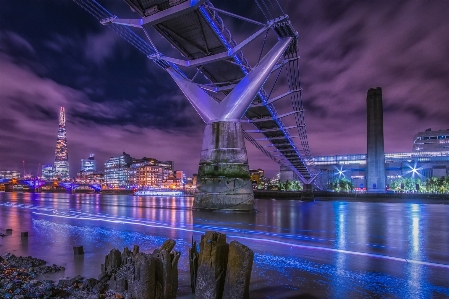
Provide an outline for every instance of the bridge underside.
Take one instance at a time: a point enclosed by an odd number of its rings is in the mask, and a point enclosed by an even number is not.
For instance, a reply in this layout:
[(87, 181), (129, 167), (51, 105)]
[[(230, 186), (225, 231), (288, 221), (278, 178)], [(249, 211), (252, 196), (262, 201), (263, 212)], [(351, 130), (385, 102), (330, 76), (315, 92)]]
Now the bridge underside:
[[(213, 5), (208, 1), (191, 1), (201, 5), (194, 9), (188, 10), (181, 10), (181, 5), (190, 1), (176, 0), (125, 0), (143, 19), (147, 19), (148, 23), (141, 26), (146, 30), (156, 30), (192, 64), (205, 58), (227, 52), (238, 45), (233, 39)], [(292, 169), (303, 182), (309, 182), (316, 174), (313, 169), (307, 139), (301, 138), (301, 149), (297, 148), (287, 128), (283, 123), (266, 91), (262, 88), (254, 99), (253, 104), (246, 110), (245, 117), (255, 128), (254, 132), (262, 134), (278, 152), (282, 158), (272, 158)], [(194, 66), (211, 81), (210, 90), (227, 94), (244, 78), (251, 68), (241, 51), (226, 59), (212, 61)], [(293, 42), (284, 54), (284, 63), (291, 73), (297, 72), (297, 34), (287, 17), (278, 9), (271, 12), (275, 24), (271, 28), (280, 38), (293, 37)], [(293, 106), (293, 113), (298, 119), (296, 124), (300, 137), (305, 137), (305, 123), (303, 117), (303, 108), (300, 102), (300, 86), (299, 79), (289, 81), (289, 89), (287, 97), (291, 98)], [(158, 16), (173, 9), (172, 17), (161, 18), (159, 23)], [(254, 139), (245, 133), (245, 137), (254, 143)], [(260, 148), (265, 154), (270, 155), (266, 150)], [(175, 11), (178, 6), (181, 11)]]
[[(271, 18), (264, 23), (248, 20), (259, 25), (261, 29), (239, 44), (234, 41), (219, 14), (228, 13), (216, 8), (207, 0), (124, 0), (141, 18), (121, 20), (107, 13), (98, 10), (94, 13), (87, 8), (89, 0), (74, 0), (107, 25), (123, 36), (115, 26), (119, 24), (143, 29), (151, 44), (143, 50), (130, 41), (128, 36), (124, 37), (172, 75), (184, 77), (176, 82), (207, 124), (199, 171), (200, 179), (208, 177), (201, 174), (206, 172), (208, 162), (223, 171), (230, 153), (228, 145), (215, 144), (213, 148), (206, 144), (208, 139), (215, 139), (214, 135), (208, 135), (208, 126), (224, 121), (233, 121), (240, 129), (240, 119), (253, 125), (253, 129), (235, 133), (233, 138), (240, 153), (233, 157), (237, 164), (242, 163), (239, 172), (240, 177), (249, 175), (249, 171), (242, 172), (247, 166), (246, 149), (239, 144), (242, 135), (273, 160), (289, 168), (305, 183), (310, 184), (317, 174), (313, 167), (306, 135), (301, 96), (301, 89), (298, 74), (297, 35), (286, 15), (278, 8), (270, 12)], [(199, 97), (208, 98), (201, 93), (206, 94), (220, 105), (225, 106), (224, 102), (237, 88), (254, 68), (246, 60), (242, 51), (246, 44), (253, 41), (256, 36), (261, 36), (270, 30), (274, 31), (279, 40), (290, 38), (288, 46), (284, 48), (275, 68), (270, 70), (286, 68), (288, 75), (288, 90), (281, 96), (273, 97), (260, 86), (238, 119), (228, 119), (222, 116), (215, 119), (209, 117), (208, 109), (215, 104), (201, 104)], [(214, 208), (210, 205), (200, 205), (230, 186), (227, 181), (237, 182), (238, 176), (221, 175), (222, 183), (212, 183), (216, 178), (203, 182), (196, 197), (197, 207)], [(182, 54), (183, 59), (170, 58), (165, 56), (157, 50), (148, 33), (155, 30)], [(288, 113), (281, 115), (277, 113), (274, 103), (284, 98), (291, 99), (292, 110)], [(239, 198), (240, 194), (253, 194), (251, 190), (246, 191), (246, 182), (238, 182), (232, 194)], [(178, 66), (194, 68), (198, 71), (193, 78), (189, 79)], [(281, 119), (292, 114), (295, 119), (295, 124), (286, 126)], [(195, 91), (195, 96), (189, 96), (185, 89), (192, 89), (192, 83), (201, 88), (202, 92)], [(195, 78), (200, 73), (209, 80), (208, 84), (195, 83)], [(231, 131), (227, 130), (233, 125), (216, 125), (220, 128), (220, 134), (229, 135)], [(292, 140), (292, 137), (300, 137), (300, 150)], [(269, 141), (269, 146), (261, 146), (257, 140)], [(262, 134), (262, 139), (252, 137), (249, 133)], [(291, 135), (290, 129), (298, 129), (298, 134)], [(226, 200), (217, 195), (215, 202)], [(204, 153), (209, 151), (210, 154), (206, 160)], [(218, 208), (225, 208), (230, 205), (224, 204)], [(237, 199), (231, 206), (242, 201)], [(222, 153), (217, 156), (211, 152)], [(225, 181), (227, 185), (221, 185)]]

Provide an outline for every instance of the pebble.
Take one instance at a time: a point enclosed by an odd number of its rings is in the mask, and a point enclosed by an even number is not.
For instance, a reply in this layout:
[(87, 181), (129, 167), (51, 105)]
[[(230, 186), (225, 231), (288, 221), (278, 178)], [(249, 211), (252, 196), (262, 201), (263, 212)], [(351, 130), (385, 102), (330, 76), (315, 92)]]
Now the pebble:
[(58, 283), (48, 280), (35, 280), (39, 274), (53, 273), (64, 270), (65, 268), (54, 264), (50, 266), (45, 266), (46, 262), (40, 259), (29, 257), (18, 257), (10, 253), (0, 256), (0, 298), (11, 299), (51, 298), (88, 299), (107, 299), (124, 298), (121, 294), (116, 293), (112, 291), (108, 291), (102, 294), (91, 292), (98, 280), (94, 279), (85, 279), (81, 276), (61, 278)]

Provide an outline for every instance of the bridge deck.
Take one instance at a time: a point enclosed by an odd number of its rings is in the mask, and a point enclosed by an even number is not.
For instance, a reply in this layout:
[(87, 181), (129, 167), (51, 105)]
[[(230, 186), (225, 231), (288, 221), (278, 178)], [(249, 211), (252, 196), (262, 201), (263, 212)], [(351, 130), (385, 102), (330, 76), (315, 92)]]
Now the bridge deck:
[[(139, 14), (141, 18), (146, 24), (140, 25), (147, 31), (154, 29), (159, 33), (188, 60), (206, 58), (212, 55), (227, 52), (237, 45), (224, 23), (210, 1), (206, 0), (124, 0), (128, 5)], [(270, 100), (266, 92), (262, 88), (246, 112), (245, 116), (282, 156), (284, 160), (278, 159), (277, 161), (289, 167), (306, 181), (312, 178), (315, 172), (305, 136), (300, 134), (302, 150), (298, 150), (288, 130), (278, 115), (274, 106), (266, 101)], [(228, 58), (204, 63), (195, 67), (204, 75), (224, 94), (228, 94), (233, 87), (237, 83), (252, 69), (240, 50), (237, 54)], [(277, 22), (273, 29), (279, 37), (294, 36), (294, 41), (284, 54), (285, 59), (297, 58), (296, 33), (289, 20), (279, 12), (271, 17), (282, 21)], [(166, 68), (173, 65), (169, 62), (156, 60), (159, 65)], [(88, 10), (86, 0), (73, 0)], [(293, 113), (301, 114), (302, 107), (294, 107)], [(265, 153), (275, 160), (265, 148), (257, 146)], [(296, 87), (290, 84), (290, 91), (299, 87), (299, 80)], [(255, 140), (247, 135), (248, 139), (255, 144)], [(299, 132), (305, 132), (305, 128), (298, 128)], [(151, 54), (155, 53), (155, 49), (150, 49)], [(101, 13), (97, 13), (96, 18), (101, 17)]]

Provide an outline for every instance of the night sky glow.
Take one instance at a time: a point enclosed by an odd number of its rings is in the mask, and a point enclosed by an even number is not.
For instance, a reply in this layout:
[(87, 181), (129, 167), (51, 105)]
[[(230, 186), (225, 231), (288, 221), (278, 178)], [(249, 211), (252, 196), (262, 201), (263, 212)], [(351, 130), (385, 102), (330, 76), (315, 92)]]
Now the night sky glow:
[[(59, 107), (65, 106), (67, 114), (67, 133), (72, 177), (79, 170), (80, 160), (94, 153), (101, 168), (106, 159), (125, 151), (135, 157), (153, 157), (160, 160), (174, 160), (176, 169), (182, 169), (188, 174), (197, 173), (204, 124), (169, 76), (143, 55), (71, 1), (14, 1), (0, 0), (0, 140), (0, 169), (22, 169), (22, 160), (26, 161), (26, 172), (36, 174), (39, 163), (46, 164), (53, 162), (58, 120)], [(447, 113), (449, 106), (449, 63), (446, 56), (449, 51), (449, 1), (383, 1), (299, 1), (281, 1), (299, 35), (299, 53), (307, 127), (312, 155), (324, 155), (366, 153), (365, 99), (368, 88), (379, 86), (383, 88), (384, 102), (385, 148), (387, 152), (411, 151), (413, 134), (428, 128), (436, 129), (448, 129)], [(252, 1), (214, 1), (218, 8), (261, 20), (257, 7)], [(265, 168), (269, 176), (274, 175), (279, 168), (248, 142), (250, 168)], [(100, 1), (109, 11), (121, 17), (136, 18), (123, 1)], [(250, 29), (242, 27), (229, 18), (222, 17), (238, 42), (249, 35)], [(258, 54), (260, 45), (256, 43), (250, 51)], [(161, 46), (163, 51), (171, 51), (169, 47)]]

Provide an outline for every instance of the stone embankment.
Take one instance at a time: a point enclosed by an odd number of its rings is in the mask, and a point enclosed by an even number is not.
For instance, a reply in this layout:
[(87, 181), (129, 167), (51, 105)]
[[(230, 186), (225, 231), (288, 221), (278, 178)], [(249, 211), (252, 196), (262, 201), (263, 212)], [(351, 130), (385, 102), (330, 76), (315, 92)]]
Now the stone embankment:
[[(178, 286), (178, 261), (181, 253), (173, 250), (176, 244), (175, 240), (166, 240), (162, 246), (151, 253), (145, 253), (139, 252), (139, 247), (135, 245), (132, 251), (126, 248), (122, 252), (113, 248), (106, 257), (98, 279), (92, 278), (85, 279), (80, 276), (72, 278), (62, 278), (57, 283), (47, 280), (40, 281), (35, 279), (39, 274), (57, 272), (65, 269), (56, 265), (46, 266), (45, 261), (30, 257), (17, 257), (8, 253), (0, 258), (0, 298), (15, 299), (41, 298), (106, 299), (118, 298), (135, 299), (169, 299), (176, 298)], [(254, 254), (249, 248), (235, 241), (226, 244), (226, 235), (215, 232), (207, 232), (201, 237), (200, 252), (197, 251), (197, 243), (192, 241), (192, 247), (189, 251), (191, 282), (192, 291), (196, 298), (207, 299), (236, 299), (249, 297), (249, 285)]]

